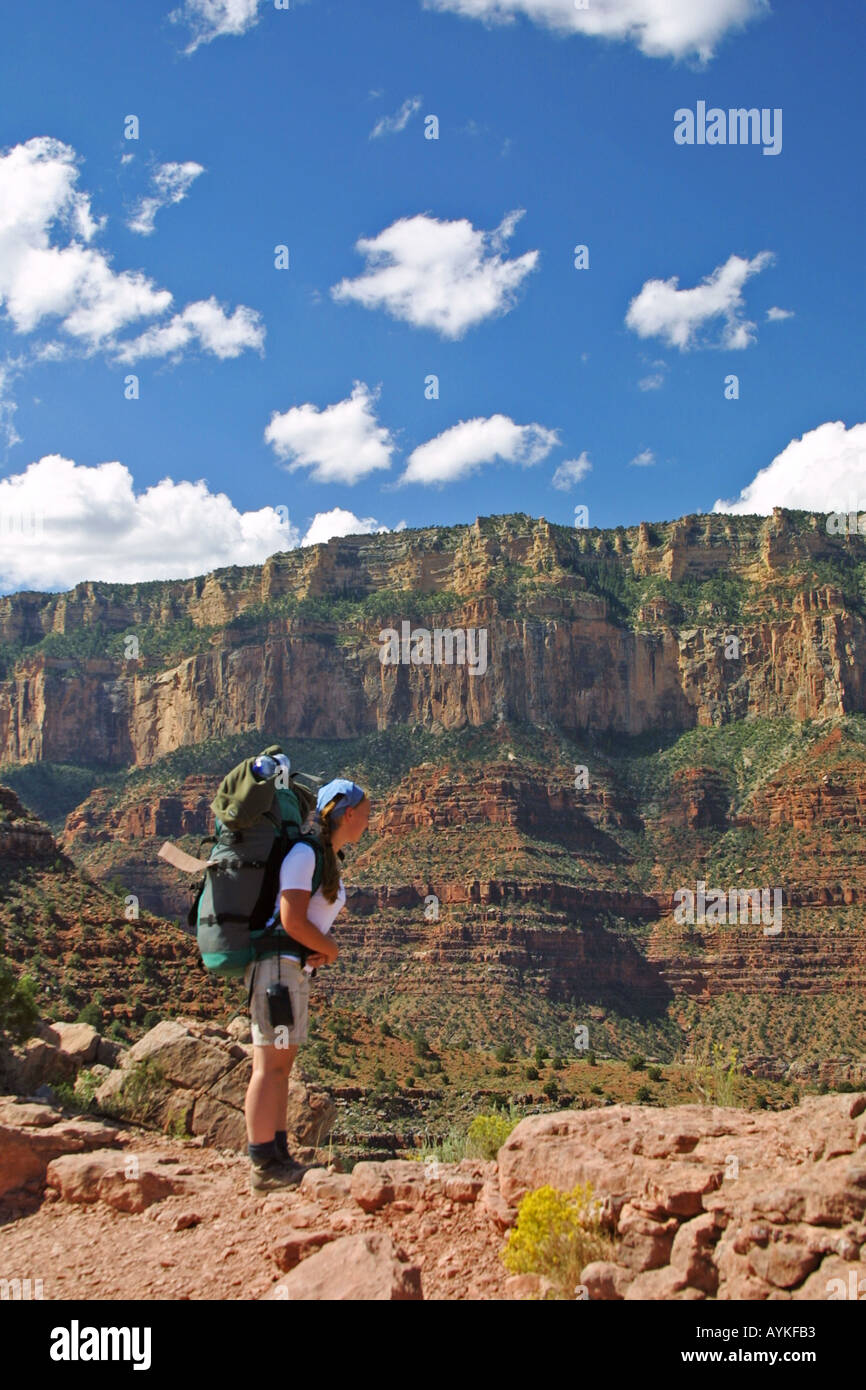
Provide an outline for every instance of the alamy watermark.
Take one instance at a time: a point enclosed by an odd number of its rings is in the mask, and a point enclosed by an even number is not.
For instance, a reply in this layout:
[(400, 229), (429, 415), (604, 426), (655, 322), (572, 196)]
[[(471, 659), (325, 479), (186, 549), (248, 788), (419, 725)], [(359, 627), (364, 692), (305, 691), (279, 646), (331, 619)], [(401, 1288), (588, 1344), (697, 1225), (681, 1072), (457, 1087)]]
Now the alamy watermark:
[(695, 112), (688, 108), (678, 108), (674, 114), (674, 141), (680, 145), (731, 145), (762, 144), (764, 155), (778, 155), (782, 149), (782, 108), (708, 108), (705, 101), (699, 100)]
[(679, 925), (699, 925), (764, 924), (764, 936), (779, 935), (782, 928), (782, 890), (778, 888), (734, 888), (729, 891), (707, 888), (705, 881), (697, 881), (695, 893), (683, 887), (674, 892), (674, 921)]
[(866, 536), (866, 509), (861, 511), (859, 504), (845, 512), (839, 512), (829, 513), (826, 518), (826, 530), (829, 535), (858, 535)]
[(403, 620), (400, 633), (394, 628), (380, 630), (379, 639), (380, 645), (379, 658), (382, 665), (399, 664), (467, 665), (471, 676), (482, 675), (487, 671), (487, 629), (413, 628), (409, 621)]

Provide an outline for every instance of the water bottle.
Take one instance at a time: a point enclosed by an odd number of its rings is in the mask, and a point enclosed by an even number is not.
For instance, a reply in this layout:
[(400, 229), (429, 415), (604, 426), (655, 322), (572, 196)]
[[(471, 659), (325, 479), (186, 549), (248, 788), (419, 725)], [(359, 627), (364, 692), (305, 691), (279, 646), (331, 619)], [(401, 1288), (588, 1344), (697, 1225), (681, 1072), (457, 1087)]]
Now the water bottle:
[(252, 765), (253, 776), (260, 781), (272, 779), (282, 767), (287, 775), (291, 767), (290, 759), (285, 755), (279, 754), (274, 757), (263, 755), (255, 759)]

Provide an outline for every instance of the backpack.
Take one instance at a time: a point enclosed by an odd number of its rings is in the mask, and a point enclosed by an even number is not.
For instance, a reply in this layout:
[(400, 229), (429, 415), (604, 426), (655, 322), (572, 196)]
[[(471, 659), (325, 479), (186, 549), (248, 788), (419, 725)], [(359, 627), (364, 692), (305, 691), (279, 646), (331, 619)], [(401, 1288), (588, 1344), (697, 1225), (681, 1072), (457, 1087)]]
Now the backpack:
[[(290, 775), (287, 786), (277, 786), (278, 774), (266, 780), (252, 775), (253, 758), (249, 758), (227, 773), (211, 806), (216, 818), (214, 844), (188, 915), (188, 924), (195, 929), (202, 961), (208, 972), (223, 977), (243, 976), (248, 963), (280, 948), (290, 947), (304, 965), (311, 950), (287, 935), (276, 922), (270, 929), (266, 925), (274, 910), (282, 861), (294, 844), (301, 841), (312, 846), (316, 857), (311, 893), (315, 893), (323, 880), (324, 852), (316, 837), (302, 833), (302, 823), (310, 807), (310, 793), (297, 774)], [(271, 745), (263, 757), (283, 752), (279, 745)], [(164, 856), (179, 866), (177, 854)]]

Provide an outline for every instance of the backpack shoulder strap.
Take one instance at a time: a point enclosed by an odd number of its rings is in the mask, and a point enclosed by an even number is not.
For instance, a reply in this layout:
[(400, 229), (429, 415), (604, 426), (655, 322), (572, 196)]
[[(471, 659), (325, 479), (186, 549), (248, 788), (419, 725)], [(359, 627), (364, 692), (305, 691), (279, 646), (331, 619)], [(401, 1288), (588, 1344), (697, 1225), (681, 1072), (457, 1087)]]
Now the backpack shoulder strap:
[(315, 862), (311, 888), (311, 895), (315, 893), (321, 885), (324, 872), (324, 849), (316, 837), (311, 834), (299, 834), (293, 843), (304, 843), (314, 850)]

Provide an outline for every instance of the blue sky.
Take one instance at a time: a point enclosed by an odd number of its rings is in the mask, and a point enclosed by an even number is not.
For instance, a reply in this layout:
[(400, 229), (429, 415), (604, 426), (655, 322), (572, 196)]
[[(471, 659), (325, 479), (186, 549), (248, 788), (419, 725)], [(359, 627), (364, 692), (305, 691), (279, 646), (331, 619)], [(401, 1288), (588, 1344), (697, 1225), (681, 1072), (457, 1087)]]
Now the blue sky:
[[(521, 510), (569, 525), (580, 503), (595, 527), (667, 519), (730, 500), (740, 509), (865, 507), (862, 12), (856, 0), (832, 0), (819, 11), (805, 0), (704, 0), (704, 33), (680, 0), (603, 0), (575, 18), (565, 0), (497, 0), (467, 0), (308, 0), (285, 11), (255, 0), (183, 0), (127, 5), (49, 1), (3, 14), (0, 79), (0, 588), (64, 587), (83, 578), (148, 578), (198, 572), (346, 530), (473, 521), (475, 516)], [(780, 153), (766, 156), (761, 145), (675, 144), (675, 111), (707, 107), (782, 110)], [(356, 243), (384, 235), (396, 264), (380, 283)], [(575, 245), (589, 247), (589, 268), (574, 269)], [(289, 247), (289, 269), (275, 269), (275, 246)], [(139, 139), (123, 138), (128, 115), (139, 118)], [(439, 377), (439, 399), (424, 398), (428, 375)], [(728, 375), (739, 377), (739, 399), (725, 399)], [(137, 375), (139, 399), (124, 399), (128, 375)], [(434, 115), (439, 139), (424, 139)]]

